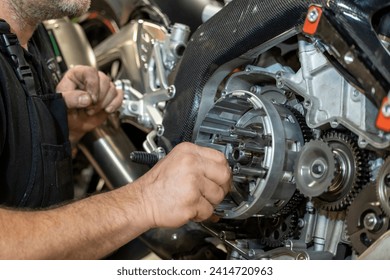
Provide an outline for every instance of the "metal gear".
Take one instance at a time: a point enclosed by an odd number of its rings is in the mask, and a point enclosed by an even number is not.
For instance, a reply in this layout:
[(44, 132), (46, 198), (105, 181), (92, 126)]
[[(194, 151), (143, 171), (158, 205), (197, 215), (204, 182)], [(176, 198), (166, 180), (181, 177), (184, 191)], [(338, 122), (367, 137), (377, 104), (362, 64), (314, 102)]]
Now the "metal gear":
[(316, 197), (327, 191), (333, 180), (335, 172), (335, 159), (332, 150), (326, 142), (319, 140), (312, 140), (306, 144), (300, 152), (295, 168), (295, 174), (297, 189), (304, 195), (311, 198)]
[(298, 205), (300, 205), (304, 198), (304, 196), (298, 191), (296, 191), (293, 196), (289, 201), (280, 211), (275, 214), (278, 215), (289, 215), (292, 211), (296, 209)]
[(285, 107), (291, 111), (291, 112), (295, 117), (298, 122), (301, 129), (302, 134), (305, 142), (306, 143), (313, 139), (313, 133), (311, 129), (308, 126), (305, 118), (298, 110), (291, 106), (285, 105)]
[(261, 230), (262, 234), (262, 243), (267, 246), (275, 248), (283, 245), (286, 240), (293, 235), (297, 226), (298, 222), (297, 215), (294, 210), (292, 214), (284, 216), (279, 216), (271, 218), (264, 218), (260, 221), (259, 226)]
[(376, 182), (376, 191), (377, 197), (380, 203), (381, 208), (384, 212), (388, 216), (390, 217), (390, 157), (388, 157), (385, 161), (378, 174), (378, 176)]
[(336, 171), (335, 176), (328, 188), (328, 190), (316, 198), (315, 201), (321, 208), (332, 211), (343, 210), (349, 205), (356, 196), (362, 186), (368, 182), (368, 167), (365, 166), (367, 162), (364, 162), (364, 153), (358, 146), (351, 136), (336, 132), (330, 132), (321, 138), (331, 147), (336, 163), (335, 167)]
[(375, 192), (376, 187), (374, 183), (370, 183), (360, 192), (349, 207), (348, 207), (346, 219), (347, 232), (351, 242), (353, 250), (355, 250), (358, 255), (362, 254), (365, 250), (386, 232), (389, 228), (389, 219), (383, 212), (379, 205)]
[[(301, 129), (305, 144), (313, 139), (313, 135), (312, 131), (307, 125), (305, 118), (298, 110), (291, 106), (285, 105), (285, 107), (291, 111), (295, 117), (298, 122)], [(287, 215), (291, 213), (294, 209), (296, 209), (299, 204), (303, 201), (304, 197), (299, 191), (296, 191), (292, 197), (289, 201), (281, 210), (275, 214), (278, 215)]]

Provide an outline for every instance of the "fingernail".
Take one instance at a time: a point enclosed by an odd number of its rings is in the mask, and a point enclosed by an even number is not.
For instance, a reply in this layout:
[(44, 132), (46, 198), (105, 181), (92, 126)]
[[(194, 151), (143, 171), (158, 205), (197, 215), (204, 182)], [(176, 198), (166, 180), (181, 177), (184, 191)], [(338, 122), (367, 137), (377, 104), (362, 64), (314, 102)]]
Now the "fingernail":
[(108, 106), (110, 107), (105, 108), (105, 111), (108, 113), (113, 113), (115, 109), (114, 108), (113, 106)]
[(90, 97), (92, 98), (93, 104), (96, 104), (98, 101), (97, 96), (91, 92), (89, 92)]
[(86, 106), (90, 105), (91, 101), (91, 98), (87, 95), (83, 95), (78, 98), (78, 103), (79, 101), (80, 106)]

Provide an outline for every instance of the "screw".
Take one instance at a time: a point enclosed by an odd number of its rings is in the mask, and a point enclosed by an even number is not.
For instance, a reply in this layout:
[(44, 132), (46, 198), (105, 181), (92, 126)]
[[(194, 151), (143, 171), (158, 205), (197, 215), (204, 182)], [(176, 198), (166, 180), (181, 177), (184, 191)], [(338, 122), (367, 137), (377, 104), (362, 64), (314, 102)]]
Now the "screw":
[(172, 98), (174, 97), (176, 93), (176, 89), (175, 86), (172, 85), (168, 87), (168, 95), (171, 99)]
[(324, 173), (324, 169), (325, 169), (323, 165), (321, 164), (314, 164), (312, 168), (313, 173), (317, 175), (322, 175)]
[(316, 22), (318, 20), (319, 14), (318, 10), (314, 7), (311, 7), (309, 11), (307, 17), (308, 21), (312, 23)]
[(377, 225), (378, 225), (378, 219), (375, 213), (368, 213), (364, 218), (363, 223), (365, 228), (371, 231), (375, 230)]
[(132, 112), (137, 112), (138, 110), (138, 105), (134, 103), (133, 104), (132, 103), (130, 107)]
[(344, 60), (346, 64), (350, 64), (354, 62), (354, 56), (352, 52), (348, 51), (344, 56)]
[(159, 124), (158, 126), (157, 124), (157, 136), (159, 136), (159, 137), (163, 135), (165, 130), (163, 125)]
[(387, 101), (384, 105), (383, 103), (382, 110), (382, 114), (386, 117), (390, 117), (390, 103)]

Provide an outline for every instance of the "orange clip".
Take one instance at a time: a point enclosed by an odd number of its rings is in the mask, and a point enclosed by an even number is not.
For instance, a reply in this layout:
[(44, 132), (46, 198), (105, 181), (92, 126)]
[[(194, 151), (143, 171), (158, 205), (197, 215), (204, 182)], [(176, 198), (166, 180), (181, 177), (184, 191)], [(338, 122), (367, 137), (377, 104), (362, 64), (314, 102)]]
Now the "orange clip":
[(323, 12), (321, 7), (315, 5), (311, 5), (308, 10), (308, 11), (303, 27), (303, 32), (309, 35), (314, 35), (317, 31), (318, 26)]
[(390, 107), (389, 98), (387, 97), (385, 97), (382, 102), (377, 118), (376, 123), (377, 128), (385, 132), (390, 132)]

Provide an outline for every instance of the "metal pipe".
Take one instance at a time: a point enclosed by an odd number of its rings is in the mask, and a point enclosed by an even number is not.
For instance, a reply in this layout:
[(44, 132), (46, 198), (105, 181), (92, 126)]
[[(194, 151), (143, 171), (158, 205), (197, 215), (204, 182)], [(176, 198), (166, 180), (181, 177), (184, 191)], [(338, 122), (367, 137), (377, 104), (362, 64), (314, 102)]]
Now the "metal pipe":
[(130, 153), (136, 150), (134, 146), (122, 129), (113, 125), (111, 121), (106, 124), (101, 126), (89, 133), (80, 141), (79, 148), (85, 155), (97, 172), (105, 181), (108, 187), (112, 189), (122, 186), (135, 180), (147, 172), (148, 168), (146, 166), (135, 163), (129, 157)]

